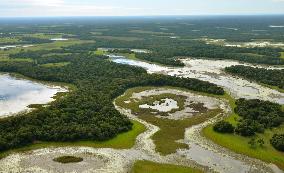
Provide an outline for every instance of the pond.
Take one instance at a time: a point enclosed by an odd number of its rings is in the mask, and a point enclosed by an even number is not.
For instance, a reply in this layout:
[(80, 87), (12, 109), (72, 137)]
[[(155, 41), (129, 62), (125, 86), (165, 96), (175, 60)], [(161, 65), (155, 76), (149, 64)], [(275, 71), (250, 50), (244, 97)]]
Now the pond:
[(45, 104), (53, 100), (53, 96), (58, 92), (66, 92), (66, 89), (56, 86), (50, 86), (46, 85), (36, 82), (24, 79), (17, 78), (12, 76), (8, 74), (0, 74), (0, 117), (8, 116), (24, 111), (28, 110), (28, 105), (35, 104)]

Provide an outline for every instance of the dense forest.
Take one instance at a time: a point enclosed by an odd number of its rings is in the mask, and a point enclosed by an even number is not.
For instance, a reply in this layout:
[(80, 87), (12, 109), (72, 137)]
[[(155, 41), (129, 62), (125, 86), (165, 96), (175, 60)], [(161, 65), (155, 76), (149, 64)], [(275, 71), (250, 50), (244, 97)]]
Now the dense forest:
[[(113, 99), (121, 94), (128, 88), (139, 86), (162, 86), (166, 85), (173, 86), (182, 87), (193, 90), (215, 94), (224, 94), (223, 89), (213, 84), (195, 79), (184, 79), (161, 75), (148, 75), (144, 69), (125, 65), (120, 65), (109, 61), (103, 56), (98, 56), (91, 53), (87, 53), (51, 56), (40, 51), (35, 51), (36, 57), (30, 50), (24, 56), (33, 58), (33, 62), (12, 62), (14, 61), (1, 62), (0, 67), (0, 71), (9, 72), (16, 72), (32, 78), (41, 80), (68, 83), (75, 85), (77, 89), (73, 91), (66, 96), (57, 100), (47, 107), (42, 107), (25, 115), (0, 119), (0, 149), (1, 151), (30, 144), (35, 141), (64, 141), (87, 140), (104, 140), (109, 139), (115, 136), (119, 133), (130, 130), (132, 126), (131, 122), (117, 111), (112, 104)], [(69, 65), (61, 67), (43, 67), (37, 63), (61, 62), (62, 60), (70, 62)]]
[[(75, 45), (76, 52), (90, 50), (94, 47), (98, 48), (102, 47), (109, 48), (127, 48), (146, 49), (150, 50), (150, 54), (137, 54), (136, 58), (173, 66), (183, 66), (183, 64), (175, 59), (175, 57), (184, 56), (199, 58), (226, 59), (231, 59), (244, 62), (275, 65), (284, 64), (284, 59), (280, 57), (280, 52), (284, 52), (283, 47), (227, 47), (223, 45), (213, 44), (208, 44), (202, 39), (223, 39), (229, 42), (255, 42), (253, 41), (263, 42), (269, 40), (272, 42), (284, 42), (284, 34), (282, 28), (270, 28), (271, 22), (280, 22), (284, 20), (276, 16), (270, 18), (262, 19), (250, 17), (240, 20), (239, 18), (236, 23), (227, 18), (210, 19), (210, 22), (206, 19), (185, 18), (177, 21), (168, 18), (160, 19), (135, 20), (131, 19), (109, 20), (105, 22), (100, 20), (92, 19), (85, 19), (79, 22), (75, 19), (71, 19), (70, 24), (57, 23), (58, 27), (52, 27), (47, 24), (43, 27), (39, 25), (25, 24), (25, 28), (18, 28), (11, 25), (4, 25), (0, 30), (1, 32), (0, 39), (5, 37), (16, 38), (20, 41), (16, 42), (7, 41), (7, 44), (33, 44), (48, 43), (53, 41), (46, 38), (28, 37), (24, 34), (39, 33), (45, 34), (46, 37), (51, 37), (56, 34), (61, 33), (63, 38), (97, 41), (94, 43), (87, 43), (81, 46)], [(267, 34), (258, 34), (259, 30), (263, 30)], [(71, 48), (68, 52), (72, 52)]]
[(191, 40), (175, 39), (175, 40), (168, 38), (153, 38), (155, 39), (150, 39), (135, 41), (111, 40), (104, 40), (98, 39), (96, 42), (97, 47), (118, 48), (134, 48), (147, 49), (151, 52), (147, 54), (137, 54), (137, 58), (167, 65), (182, 66), (183, 64), (175, 60), (176, 57), (193, 57), (198, 58), (221, 59), (228, 59), (237, 60), (243, 62), (255, 63), (264, 64), (279, 65), (284, 64), (284, 59), (279, 58), (282, 49), (278, 48), (247, 48), (227, 47), (207, 44), (201, 41)]
[(243, 66), (239, 65), (237, 66), (233, 66), (225, 68), (225, 71), (238, 76), (243, 77), (248, 79), (253, 80), (266, 84), (279, 87), (279, 88), (284, 89), (284, 69), (279, 70), (273, 69), (256, 68), (247, 66)]

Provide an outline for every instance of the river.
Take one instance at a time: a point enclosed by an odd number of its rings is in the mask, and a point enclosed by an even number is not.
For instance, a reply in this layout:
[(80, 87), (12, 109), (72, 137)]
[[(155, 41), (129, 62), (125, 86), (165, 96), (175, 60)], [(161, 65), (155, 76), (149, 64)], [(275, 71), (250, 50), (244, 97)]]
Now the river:
[(117, 56), (109, 55), (113, 62), (135, 66), (141, 67), (145, 69), (150, 73), (159, 73), (174, 76), (188, 78), (194, 78), (213, 83), (218, 85), (222, 87), (235, 98), (259, 99), (263, 100), (267, 100), (281, 104), (284, 104), (284, 93), (263, 86), (255, 82), (233, 76), (224, 72), (224, 68), (234, 65), (242, 65), (255, 67), (259, 67), (269, 69), (283, 69), (283, 67), (264, 66), (245, 63), (241, 63), (236, 61), (226, 60), (218, 60), (200, 59), (186, 58), (181, 60), (185, 65), (185, 67), (168, 67), (137, 60), (128, 59), (122, 56)]

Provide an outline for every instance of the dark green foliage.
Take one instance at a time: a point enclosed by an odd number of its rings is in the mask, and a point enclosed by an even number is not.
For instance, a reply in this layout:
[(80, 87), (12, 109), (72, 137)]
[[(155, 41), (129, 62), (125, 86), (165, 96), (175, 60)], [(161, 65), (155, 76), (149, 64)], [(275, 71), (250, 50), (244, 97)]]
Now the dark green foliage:
[(266, 84), (274, 86), (278, 86), (279, 88), (284, 89), (284, 69), (279, 70), (273, 69), (275, 70), (260, 68), (256, 68), (247, 66), (243, 66), (239, 65), (237, 66), (233, 66), (225, 68), (226, 72), (228, 72), (234, 74), (253, 80)]
[[(30, 144), (34, 141), (66, 141), (89, 140), (106, 140), (114, 137), (119, 133), (127, 131), (131, 129), (132, 125), (128, 118), (120, 114), (114, 107), (112, 102), (114, 98), (122, 94), (126, 89), (137, 86), (165, 86), (163, 85), (175, 86), (215, 94), (224, 94), (223, 89), (214, 84), (194, 79), (184, 79), (161, 75), (148, 75), (144, 69), (125, 65), (120, 65), (106, 60), (105, 57), (86, 53), (66, 55), (60, 55), (53, 56), (45, 55), (41, 52), (36, 52), (38, 58), (29, 52), (34, 61), (33, 63), (27, 62), (1, 62), (0, 67), (0, 71), (21, 73), (26, 76), (41, 80), (49, 81), (71, 83), (78, 88), (65, 97), (54, 102), (48, 107), (40, 107), (36, 110), (25, 115), (0, 119), (0, 150), (5, 150)], [(63, 67), (45, 68), (34, 62), (40, 62), (44, 63), (51, 62), (61, 62), (61, 58), (71, 63)]]
[(228, 122), (224, 121), (220, 121), (216, 123), (213, 127), (214, 131), (222, 133), (232, 133), (234, 132), (234, 128), (233, 125)]
[(148, 54), (142, 53), (140, 53), (136, 55), (137, 58), (148, 61), (155, 62), (166, 65), (173, 66), (181, 66), (181, 67), (185, 65), (181, 62), (182, 61), (177, 60), (173, 57), (170, 55), (166, 55), (158, 53), (146, 53)]
[(257, 120), (243, 119), (245, 120), (241, 120), (238, 124), (235, 130), (235, 132), (243, 136), (251, 136), (255, 135), (256, 132), (263, 133), (264, 131), (264, 126), (256, 121)]
[(60, 156), (62, 157), (54, 158), (53, 161), (65, 164), (70, 163), (76, 163), (84, 161), (82, 160), (84, 159), (80, 157), (68, 156)]
[(130, 54), (135, 52), (131, 51), (131, 49), (114, 49), (112, 50), (108, 50), (109, 53), (127, 53)]
[(257, 99), (249, 100), (244, 99), (240, 99), (236, 101), (237, 108), (236, 106), (235, 111), (239, 116), (243, 117), (242, 118), (237, 126), (235, 130), (235, 132), (243, 136), (252, 136), (256, 133), (263, 133), (265, 129), (274, 127), (278, 127), (280, 125), (284, 122), (284, 113), (281, 109), (281, 105), (267, 101), (262, 101)]
[(265, 143), (263, 139), (258, 139), (257, 142), (260, 147), (263, 147)]
[(274, 134), (270, 141), (271, 145), (276, 149), (280, 151), (283, 151), (284, 153), (284, 134)]
[(54, 42), (48, 39), (45, 39), (33, 37), (23, 37), (20, 39), (24, 42), (22, 43), (29, 44), (36, 44), (49, 43)]

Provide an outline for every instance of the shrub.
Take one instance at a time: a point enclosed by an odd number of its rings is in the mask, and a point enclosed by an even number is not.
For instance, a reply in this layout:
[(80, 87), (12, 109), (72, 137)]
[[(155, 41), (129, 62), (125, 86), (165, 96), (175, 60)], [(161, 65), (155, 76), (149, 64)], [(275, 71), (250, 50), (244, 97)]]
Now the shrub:
[(284, 134), (274, 134), (272, 138), (270, 140), (271, 145), (276, 149), (280, 151), (284, 151)]
[(233, 125), (228, 122), (224, 121), (220, 121), (216, 123), (213, 128), (214, 130), (214, 131), (222, 133), (232, 133), (234, 132), (234, 128)]
[(264, 128), (262, 124), (258, 123), (258, 122), (253, 120), (245, 119), (238, 123), (238, 124), (235, 130), (236, 133), (241, 135), (242, 136), (252, 136), (256, 134), (254, 133), (262, 133), (264, 132)]
[(263, 147), (265, 143), (263, 139), (258, 139), (257, 142), (261, 148), (262, 147)]
[(256, 140), (257, 139), (254, 138), (250, 139), (251, 140), (247, 143), (249, 144), (251, 148), (256, 148)]

